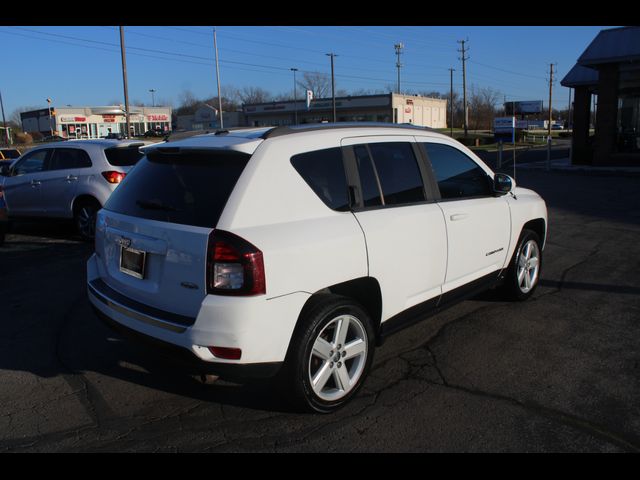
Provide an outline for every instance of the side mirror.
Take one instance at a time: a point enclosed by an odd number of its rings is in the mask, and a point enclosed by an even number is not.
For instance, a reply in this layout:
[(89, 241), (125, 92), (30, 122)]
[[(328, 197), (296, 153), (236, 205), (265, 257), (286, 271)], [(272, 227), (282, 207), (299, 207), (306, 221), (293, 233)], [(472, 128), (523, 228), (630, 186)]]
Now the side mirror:
[(0, 167), (0, 175), (3, 176), (9, 176), (11, 175), (10, 171), (10, 167), (7, 165), (3, 165), (5, 166)]
[(512, 192), (515, 188), (515, 180), (508, 175), (500, 173), (496, 173), (494, 177), (494, 182), (493, 188), (495, 193), (499, 195), (503, 195)]

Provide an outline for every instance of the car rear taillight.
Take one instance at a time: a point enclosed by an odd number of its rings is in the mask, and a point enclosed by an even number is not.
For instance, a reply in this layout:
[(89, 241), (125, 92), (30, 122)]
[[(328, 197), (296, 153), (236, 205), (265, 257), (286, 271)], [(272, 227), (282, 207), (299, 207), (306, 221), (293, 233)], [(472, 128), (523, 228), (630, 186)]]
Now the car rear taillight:
[(210, 234), (207, 255), (207, 293), (221, 295), (247, 296), (265, 294), (266, 290), (265, 272), (262, 252), (255, 246), (238, 236), (229, 232), (219, 230), (215, 230)]
[(118, 184), (123, 180), (127, 173), (115, 171), (104, 171), (106, 172), (102, 172), (103, 177), (110, 183), (113, 184)]
[(240, 360), (242, 355), (242, 350), (238, 348), (218, 347), (214, 346), (209, 348), (209, 350), (215, 357), (223, 359), (232, 360)]

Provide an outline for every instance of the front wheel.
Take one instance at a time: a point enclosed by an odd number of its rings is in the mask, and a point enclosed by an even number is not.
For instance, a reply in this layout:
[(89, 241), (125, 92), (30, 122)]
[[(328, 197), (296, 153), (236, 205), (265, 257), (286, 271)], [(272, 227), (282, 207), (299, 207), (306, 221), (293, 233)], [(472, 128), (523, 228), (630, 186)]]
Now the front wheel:
[(531, 296), (536, 288), (539, 282), (542, 264), (542, 255), (541, 242), (539, 237), (534, 231), (528, 230), (524, 230), (521, 234), (518, 244), (505, 278), (505, 283), (503, 289), (508, 297), (515, 300), (525, 300)]
[(298, 329), (294, 335), (286, 369), (288, 373), (286, 380), (289, 384), (295, 404), (305, 409), (323, 413), (329, 413), (336, 410), (348, 402), (361, 387), (371, 365), (375, 346), (374, 333), (370, 318), (363, 308), (347, 298), (329, 295), (303, 315)]

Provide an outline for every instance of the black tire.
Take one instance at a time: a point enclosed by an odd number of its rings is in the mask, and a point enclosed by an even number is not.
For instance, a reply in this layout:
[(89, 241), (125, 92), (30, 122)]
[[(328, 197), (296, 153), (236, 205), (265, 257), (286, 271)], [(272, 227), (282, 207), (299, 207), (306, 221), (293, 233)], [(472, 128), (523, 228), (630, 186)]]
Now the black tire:
[[(523, 301), (529, 298), (533, 294), (539, 283), (543, 264), (541, 241), (538, 235), (534, 231), (525, 229), (521, 232), (516, 249), (509, 265), (501, 291), (508, 300)], [(523, 276), (524, 282), (519, 279), (519, 274), (523, 270), (519, 268), (523, 251), (531, 242), (535, 242), (536, 256), (538, 260), (536, 273), (525, 269), (525, 275), (529, 275), (530, 284), (527, 288), (526, 280)]]
[(95, 225), (97, 213), (102, 207), (97, 200), (90, 198), (86, 198), (77, 202), (77, 203), (74, 207), (74, 220), (77, 232), (81, 236), (83, 240), (90, 242), (94, 240), (95, 236)]
[[(375, 333), (370, 317), (363, 307), (348, 298), (334, 295), (321, 295), (310, 307), (303, 310), (292, 339), (287, 358), (280, 380), (289, 395), (290, 404), (298, 410), (326, 413), (330, 413), (344, 406), (360, 389), (367, 375), (373, 360), (375, 345)], [(345, 345), (332, 344), (330, 360), (324, 360), (314, 354), (314, 345), (319, 338), (337, 338), (338, 325), (348, 325)], [(325, 398), (314, 391), (311, 377), (319, 374), (321, 370), (327, 374), (326, 386), (321, 393)], [(351, 354), (356, 343), (361, 348), (366, 348), (364, 356), (348, 358), (347, 351)], [(344, 379), (345, 372), (353, 383), (348, 386), (348, 391), (339, 387), (340, 378)], [(332, 395), (336, 398), (327, 398)]]

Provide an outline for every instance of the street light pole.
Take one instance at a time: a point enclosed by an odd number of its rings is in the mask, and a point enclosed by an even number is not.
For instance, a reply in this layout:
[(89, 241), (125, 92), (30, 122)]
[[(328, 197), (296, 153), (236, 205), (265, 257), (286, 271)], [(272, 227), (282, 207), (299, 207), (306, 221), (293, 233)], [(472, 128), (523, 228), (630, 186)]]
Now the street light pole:
[(51, 110), (51, 102), (52, 102), (51, 98), (47, 98), (48, 108), (49, 120), (50, 132), (50, 136), (53, 136), (53, 127), (51, 123), (52, 119)]
[(126, 131), (125, 138), (130, 138), (130, 113), (129, 108), (128, 87), (127, 80), (126, 59), (124, 37), (124, 31), (122, 26), (119, 27), (120, 33), (121, 49), (122, 67), (124, 90), (125, 104), (126, 126)]
[(338, 55), (332, 53), (328, 53), (325, 55), (330, 56), (331, 60), (331, 66), (332, 88), (332, 100), (333, 118), (333, 122), (336, 123), (337, 121), (336, 109), (335, 86), (334, 63), (334, 57)]
[(296, 77), (296, 72), (299, 70), (296, 68), (290, 68), (291, 71), (293, 71), (294, 85), (294, 124), (298, 126), (297, 100), (297, 96)]
[(151, 93), (152, 97), (152, 106), (155, 107), (155, 100), (154, 93), (157, 91), (154, 89), (150, 89), (149, 92)]

